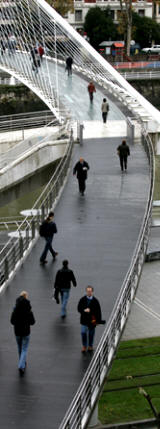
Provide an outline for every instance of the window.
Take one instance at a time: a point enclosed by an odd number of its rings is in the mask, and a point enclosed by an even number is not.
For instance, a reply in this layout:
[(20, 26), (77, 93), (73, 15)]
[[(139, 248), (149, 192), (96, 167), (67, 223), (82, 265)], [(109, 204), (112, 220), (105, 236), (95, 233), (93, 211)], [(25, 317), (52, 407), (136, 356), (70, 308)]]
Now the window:
[(139, 16), (144, 17), (145, 15), (145, 13), (144, 9), (139, 9), (138, 12)]
[(75, 10), (75, 22), (79, 22), (82, 21), (82, 10)]
[(115, 18), (115, 10), (110, 10), (110, 16), (112, 19), (113, 21)]

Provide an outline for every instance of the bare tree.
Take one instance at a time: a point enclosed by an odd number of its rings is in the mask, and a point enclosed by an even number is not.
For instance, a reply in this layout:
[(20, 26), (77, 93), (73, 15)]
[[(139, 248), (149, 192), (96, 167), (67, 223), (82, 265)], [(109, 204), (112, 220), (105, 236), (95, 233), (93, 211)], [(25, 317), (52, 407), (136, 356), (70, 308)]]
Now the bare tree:
[(130, 55), (130, 45), (132, 33), (132, 0), (120, 0), (121, 13), (119, 27), (119, 32), (122, 33), (126, 33), (125, 48), (127, 56), (128, 55)]

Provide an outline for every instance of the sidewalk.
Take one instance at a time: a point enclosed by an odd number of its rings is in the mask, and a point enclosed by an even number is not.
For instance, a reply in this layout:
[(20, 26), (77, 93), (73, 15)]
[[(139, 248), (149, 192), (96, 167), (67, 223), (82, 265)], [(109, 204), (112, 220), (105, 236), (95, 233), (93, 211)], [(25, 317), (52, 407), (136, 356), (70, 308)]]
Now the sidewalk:
[[(144, 338), (158, 336), (160, 335), (160, 270), (160, 261), (154, 261), (152, 262), (145, 262), (143, 268), (141, 277), (136, 296), (132, 306), (130, 314), (122, 337), (122, 341), (140, 338)], [(151, 230), (148, 248), (151, 249), (157, 248), (158, 242), (159, 240), (159, 250), (160, 248), (160, 227), (152, 227)]]

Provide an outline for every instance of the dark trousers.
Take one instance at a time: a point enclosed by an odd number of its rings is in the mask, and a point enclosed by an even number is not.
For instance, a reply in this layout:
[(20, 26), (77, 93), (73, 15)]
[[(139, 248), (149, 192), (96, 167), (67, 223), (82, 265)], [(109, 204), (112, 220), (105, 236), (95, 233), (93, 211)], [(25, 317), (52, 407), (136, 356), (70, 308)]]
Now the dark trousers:
[(127, 155), (120, 155), (120, 164), (122, 172), (124, 169), (124, 167), (126, 171), (127, 169)]
[(86, 187), (85, 184), (85, 179), (83, 178), (78, 178), (79, 190), (80, 193), (84, 193)]
[(45, 240), (46, 242), (44, 250), (40, 258), (40, 261), (43, 262), (46, 258), (48, 251), (50, 251), (54, 259), (55, 257), (55, 252), (53, 248), (52, 247), (52, 239), (54, 238), (50, 237), (46, 237)]
[(90, 102), (93, 102), (93, 92), (89, 92)]
[(102, 114), (103, 122), (106, 123), (107, 119), (107, 112), (102, 112)]

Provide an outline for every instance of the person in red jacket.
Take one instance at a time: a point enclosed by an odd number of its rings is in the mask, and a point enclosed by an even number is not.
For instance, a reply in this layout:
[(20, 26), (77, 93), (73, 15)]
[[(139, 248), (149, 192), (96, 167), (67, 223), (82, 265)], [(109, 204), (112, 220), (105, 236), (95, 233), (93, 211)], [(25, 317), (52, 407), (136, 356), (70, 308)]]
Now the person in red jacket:
[(94, 83), (93, 85), (93, 82), (90, 82), (88, 86), (88, 90), (91, 104), (93, 101), (93, 93), (97, 91), (96, 90)]

